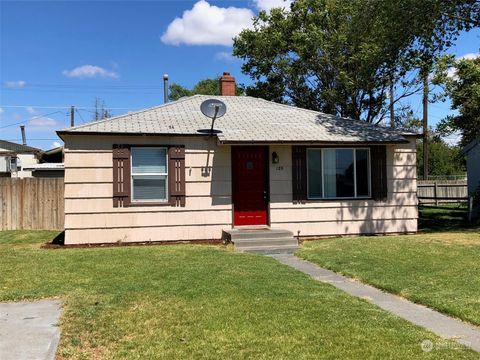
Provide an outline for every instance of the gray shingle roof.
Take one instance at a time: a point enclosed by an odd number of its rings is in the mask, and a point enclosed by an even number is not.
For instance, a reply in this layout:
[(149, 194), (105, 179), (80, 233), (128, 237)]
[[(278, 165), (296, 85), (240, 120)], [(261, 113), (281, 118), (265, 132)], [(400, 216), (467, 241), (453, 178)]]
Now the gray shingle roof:
[(211, 120), (203, 115), (200, 110), (200, 105), (205, 99), (213, 98), (223, 101), (227, 107), (226, 114), (215, 121), (215, 128), (223, 131), (216, 136), (223, 143), (248, 142), (365, 142), (404, 142), (405, 138), (397, 131), (355, 120), (342, 118), (318, 112), (272, 102), (257, 98), (245, 96), (235, 96), (227, 97), (217, 96), (195, 95), (159, 106), (79, 126), (58, 131), (59, 135), (87, 133), (110, 134), (136, 134), (201, 135), (196, 130), (210, 128)]
[(3, 149), (17, 153), (40, 153), (43, 151), (40, 149), (21, 144), (15, 143), (8, 141), (4, 140), (0, 140), (0, 149)]

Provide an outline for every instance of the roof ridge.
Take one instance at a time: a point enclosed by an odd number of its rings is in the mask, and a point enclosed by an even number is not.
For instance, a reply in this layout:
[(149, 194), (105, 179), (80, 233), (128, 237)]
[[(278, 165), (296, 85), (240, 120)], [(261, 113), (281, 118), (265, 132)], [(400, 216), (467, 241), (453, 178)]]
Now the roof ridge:
[(188, 100), (190, 98), (198, 96), (199, 95), (192, 95), (194, 96), (189, 96), (183, 97), (177, 100), (166, 103), (149, 108), (146, 108), (120, 115), (96, 121), (91, 121), (91, 122), (80, 125), (59, 130), (59, 131), (63, 131), (79, 129), (88, 126), (92, 125), (93, 123), (98, 124), (107, 122), (115, 120), (129, 116), (139, 114), (143, 112), (154, 110), (159, 109), (157, 108), (162, 108), (181, 102)]

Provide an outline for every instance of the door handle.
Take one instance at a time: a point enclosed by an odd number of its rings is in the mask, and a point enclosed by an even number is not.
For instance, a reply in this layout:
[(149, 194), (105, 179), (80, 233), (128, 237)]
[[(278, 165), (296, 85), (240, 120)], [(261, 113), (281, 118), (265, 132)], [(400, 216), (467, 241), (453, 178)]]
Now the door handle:
[(267, 201), (267, 193), (266, 189), (263, 193), (263, 197), (265, 202)]

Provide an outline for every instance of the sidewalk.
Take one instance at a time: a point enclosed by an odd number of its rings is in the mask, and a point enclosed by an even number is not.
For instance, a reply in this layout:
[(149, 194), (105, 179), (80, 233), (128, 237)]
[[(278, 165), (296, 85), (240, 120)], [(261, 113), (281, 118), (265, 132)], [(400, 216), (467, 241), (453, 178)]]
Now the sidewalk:
[(60, 314), (61, 302), (54, 300), (39, 300), (41, 301), (0, 303), (0, 360), (28, 360), (32, 359), (51, 360), (55, 359), (56, 350), (59, 342), (60, 334), (58, 323)]
[[(316, 280), (333, 285), (335, 287), (344, 291), (349, 294), (366, 300), (412, 323), (420, 326), (442, 337), (457, 341), (459, 343), (471, 348), (480, 353), (480, 328), (442, 314), (424, 306), (416, 304), (395, 295), (386, 293), (378, 289), (347, 277), (338, 274), (334, 272), (320, 267), (314, 264), (291, 255), (273, 255), (272, 257), (276, 259), (280, 262), (311, 276)], [(434, 344), (426, 344), (426, 351), (432, 350)]]

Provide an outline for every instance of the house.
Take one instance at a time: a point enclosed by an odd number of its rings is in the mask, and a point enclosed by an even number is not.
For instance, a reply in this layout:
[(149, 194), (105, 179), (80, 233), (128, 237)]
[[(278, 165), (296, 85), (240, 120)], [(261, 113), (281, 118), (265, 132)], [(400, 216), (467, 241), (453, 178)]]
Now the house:
[[(477, 137), (463, 148), (460, 154), (463, 156), (466, 156), (467, 164), (467, 175), (468, 195), (473, 196), (476, 192), (478, 197), (480, 194), (480, 137)], [(476, 209), (472, 209), (474, 210), (472, 215), (477, 218), (479, 214), (478, 205), (476, 202)], [(480, 199), (476, 199), (478, 203)]]
[(31, 164), (24, 167), (24, 170), (28, 170), (31, 171), (32, 177), (41, 178), (64, 178), (63, 148), (63, 146), (60, 146), (55, 148), (41, 152), (39, 159), (39, 163)]
[(42, 152), (40, 149), (28, 146), (25, 144), (19, 144), (4, 140), (0, 140), (0, 177), (14, 177), (23, 178), (32, 176), (32, 171), (24, 168), (31, 165), (38, 164), (40, 156)]
[(226, 72), (220, 79), (220, 96), (213, 97), (226, 103), (226, 115), (215, 120), (215, 128), (222, 132), (208, 135), (197, 130), (210, 128), (212, 122), (199, 111), (201, 103), (212, 96), (196, 95), (155, 107), (63, 130), (56, 132), (65, 142), (65, 244), (197, 240), (220, 239), (223, 232), (232, 233), (231, 229), (253, 229), (264, 228), (281, 229), (298, 238), (331, 235), (409, 233), (417, 231), (416, 158), (415, 134), (403, 133), (386, 128), (246, 96), (235, 96), (234, 78)]
[(45, 151), (23, 144), (19, 144), (0, 139), (0, 177), (28, 178), (31, 177), (64, 177), (63, 151), (63, 147), (59, 147)]

